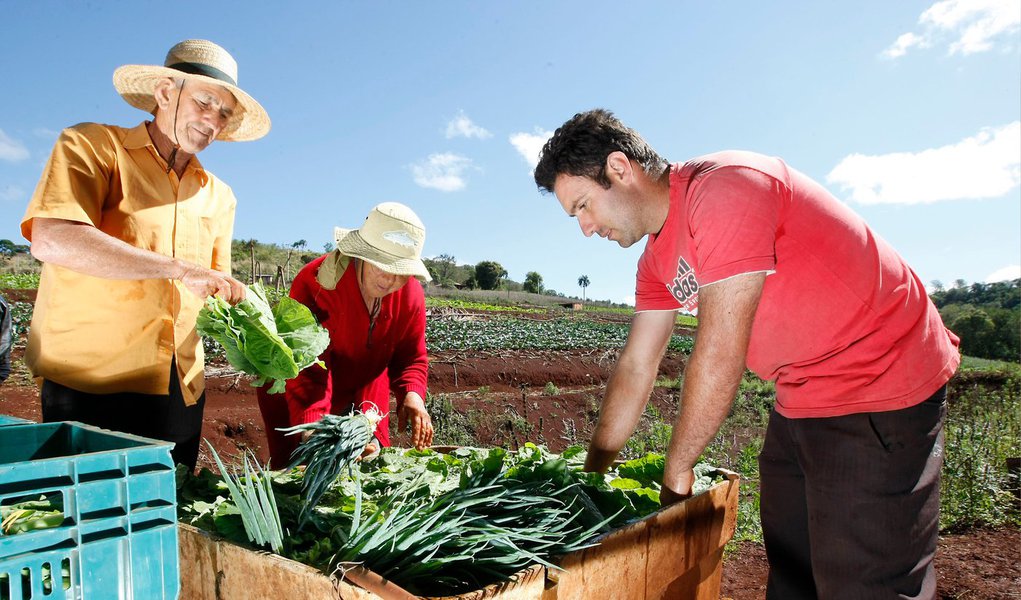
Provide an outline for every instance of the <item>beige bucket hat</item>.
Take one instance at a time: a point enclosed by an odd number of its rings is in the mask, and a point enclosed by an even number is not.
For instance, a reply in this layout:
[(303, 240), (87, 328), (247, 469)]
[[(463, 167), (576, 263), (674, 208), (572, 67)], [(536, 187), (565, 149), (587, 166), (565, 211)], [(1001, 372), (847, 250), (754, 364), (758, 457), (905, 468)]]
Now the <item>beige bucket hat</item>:
[(124, 65), (115, 70), (113, 77), (114, 86), (120, 94), (130, 105), (153, 114), (156, 108), (154, 92), (158, 80), (169, 77), (201, 81), (222, 86), (230, 91), (237, 100), (238, 106), (230, 120), (216, 139), (223, 141), (247, 141), (261, 138), (270, 130), (271, 124), (268, 114), (258, 102), (238, 87), (238, 71), (236, 61), (225, 49), (210, 41), (193, 39), (183, 41), (172, 47), (166, 57), (163, 67), (152, 65)]
[(393, 201), (377, 205), (372, 209), (359, 229), (335, 228), (335, 239), (337, 250), (345, 255), (365, 260), (385, 272), (416, 277), (427, 282), (432, 279), (421, 257), (425, 239), (425, 227), (415, 213), (405, 205)]

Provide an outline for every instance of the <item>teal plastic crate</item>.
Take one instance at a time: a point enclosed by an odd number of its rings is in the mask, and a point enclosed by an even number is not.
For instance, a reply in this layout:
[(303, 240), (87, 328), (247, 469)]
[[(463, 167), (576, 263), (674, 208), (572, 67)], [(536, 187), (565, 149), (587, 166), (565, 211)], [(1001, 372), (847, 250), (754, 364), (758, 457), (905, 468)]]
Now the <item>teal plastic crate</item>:
[(7, 506), (45, 496), (59, 505), (64, 515), (58, 526), (10, 534), (0, 533), (0, 600), (110, 599), (139, 600), (175, 599), (180, 591), (174, 464), (170, 452), (174, 444), (110, 431), (74, 422), (0, 426), (0, 505)]
[(13, 416), (0, 414), (0, 426), (4, 426), (14, 424), (27, 424), (31, 423), (31, 421)]

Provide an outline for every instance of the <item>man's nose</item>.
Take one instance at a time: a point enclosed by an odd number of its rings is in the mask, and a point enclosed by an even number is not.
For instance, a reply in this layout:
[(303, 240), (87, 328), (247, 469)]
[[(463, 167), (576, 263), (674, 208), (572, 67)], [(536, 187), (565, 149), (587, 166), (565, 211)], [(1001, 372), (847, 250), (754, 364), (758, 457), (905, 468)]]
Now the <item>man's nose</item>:
[(596, 228), (594, 223), (590, 220), (583, 216), (579, 216), (578, 219), (579, 226), (586, 237), (590, 237), (595, 232)]

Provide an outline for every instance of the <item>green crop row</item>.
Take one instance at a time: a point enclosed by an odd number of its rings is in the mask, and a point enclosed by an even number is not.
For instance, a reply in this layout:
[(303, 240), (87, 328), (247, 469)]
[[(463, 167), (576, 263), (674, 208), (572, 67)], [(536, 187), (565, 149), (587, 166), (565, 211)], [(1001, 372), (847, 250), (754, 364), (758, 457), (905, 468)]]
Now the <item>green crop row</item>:
[(39, 285), (40, 275), (37, 273), (0, 273), (0, 289), (37, 289)]
[[(467, 350), (555, 350), (578, 349), (605, 349), (622, 347), (627, 339), (629, 328), (628, 324), (598, 323), (584, 320), (560, 319), (541, 321), (508, 318), (494, 319), (480, 320), (431, 319), (427, 321), (426, 335), (428, 348), (432, 351)], [(675, 351), (690, 352), (694, 343), (691, 337), (674, 335), (668, 349)]]
[(490, 312), (545, 313), (546, 309), (536, 308), (527, 308), (505, 305), (498, 305), (452, 298), (432, 297), (426, 297), (426, 306), (429, 308), (449, 308)]

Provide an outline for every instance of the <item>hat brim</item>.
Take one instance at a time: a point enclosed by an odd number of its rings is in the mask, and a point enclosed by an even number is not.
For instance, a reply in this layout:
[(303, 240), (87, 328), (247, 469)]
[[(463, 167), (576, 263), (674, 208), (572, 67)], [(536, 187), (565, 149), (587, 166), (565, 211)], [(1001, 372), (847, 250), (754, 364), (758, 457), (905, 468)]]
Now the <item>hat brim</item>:
[(337, 227), (335, 231), (335, 241), (337, 249), (345, 255), (365, 260), (385, 272), (397, 275), (413, 276), (425, 282), (431, 282), (432, 278), (422, 259), (413, 259), (398, 257), (382, 251), (367, 243), (362, 237), (357, 229), (351, 230)]
[(267, 134), (272, 126), (267, 112), (257, 101), (237, 86), (208, 76), (187, 73), (174, 69), (152, 65), (124, 65), (115, 70), (112, 80), (117, 91), (128, 104), (149, 113), (154, 113), (156, 106), (154, 94), (156, 83), (165, 77), (198, 81), (223, 87), (233, 94), (238, 104), (232, 117), (216, 139), (222, 141), (248, 141), (258, 139)]

